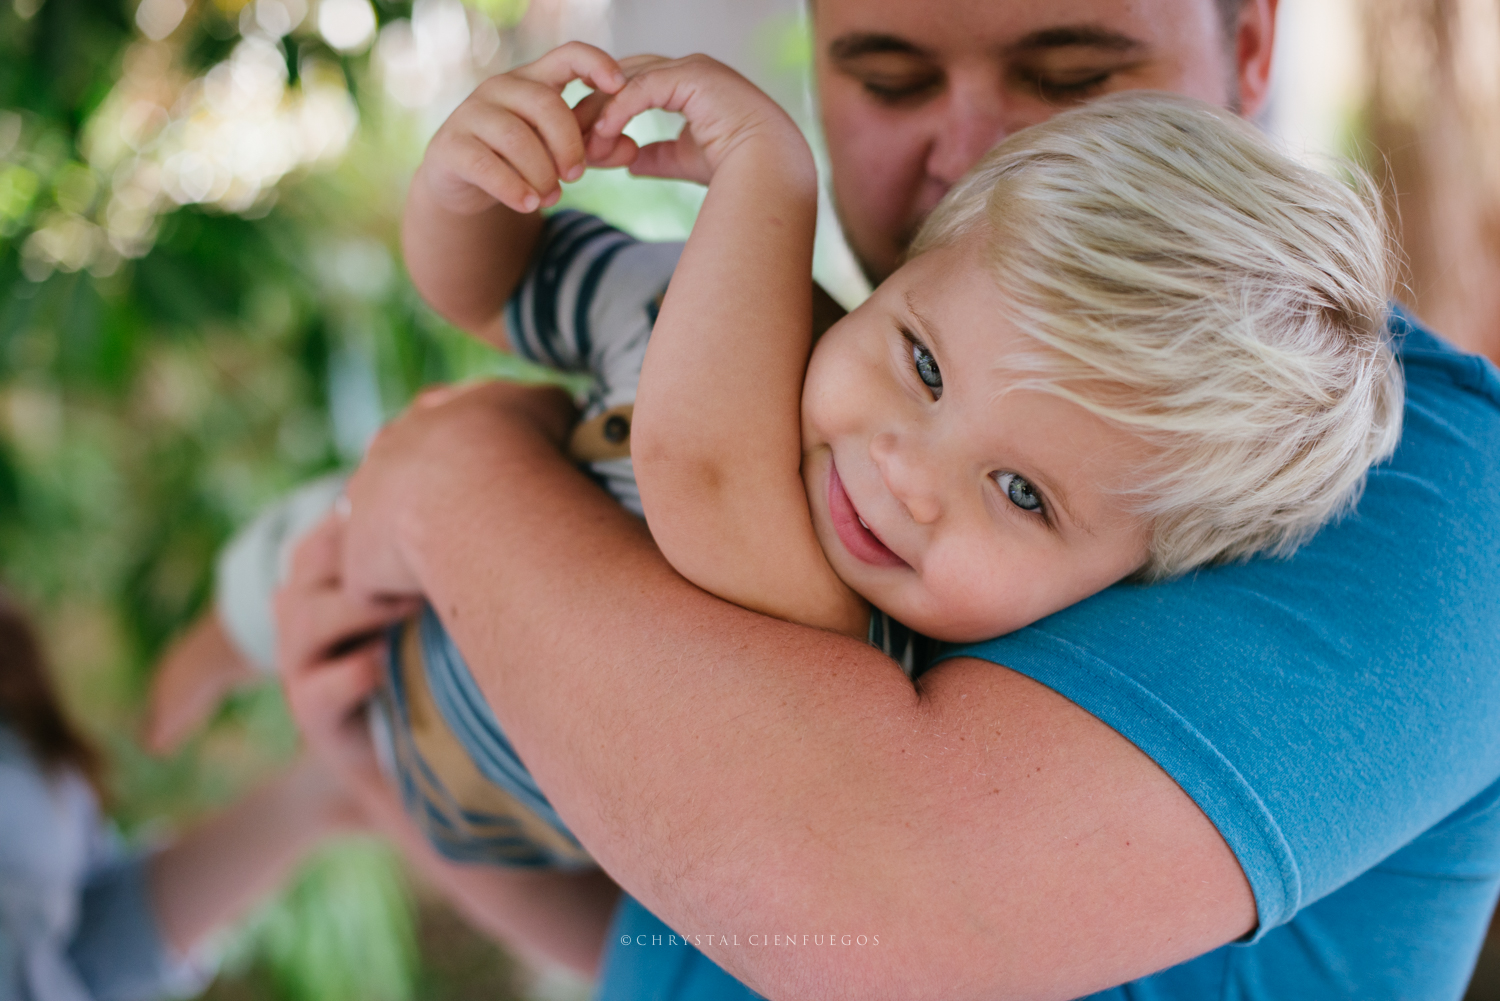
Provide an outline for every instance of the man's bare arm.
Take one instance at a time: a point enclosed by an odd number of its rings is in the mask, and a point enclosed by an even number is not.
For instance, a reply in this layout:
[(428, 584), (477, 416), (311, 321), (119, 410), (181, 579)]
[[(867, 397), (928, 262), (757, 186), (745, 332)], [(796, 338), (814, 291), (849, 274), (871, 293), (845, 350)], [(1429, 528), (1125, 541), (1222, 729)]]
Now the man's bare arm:
[[(595, 971), (618, 890), (603, 872), (536, 871), (456, 864), (440, 857), (404, 811), (393, 788), (379, 769), (365, 714), (366, 701), (384, 678), (385, 648), (377, 638), (386, 626), (414, 610), (411, 601), (364, 601), (351, 598), (339, 580), (344, 522), (332, 515), (310, 531), (297, 546), (287, 580), (277, 594), (278, 660), (288, 705), (320, 772), (336, 776), (340, 799), (398, 845), (406, 857), (477, 928), (531, 958), (565, 964), (591, 976)], [(265, 835), (268, 823), (255, 817), (277, 811), (260, 808), (252, 817), (240, 816), (230, 827), (245, 828), (238, 838), (248, 844), (278, 843)], [(222, 855), (200, 849), (186, 856), (204, 870), (225, 869)], [(221, 892), (196, 908), (227, 908)], [(164, 912), (163, 923), (169, 932), (183, 922)], [(267, 855), (263, 846), (247, 854)], [(290, 815), (312, 815), (306, 808)]]
[(557, 456), (554, 438), (531, 429), (535, 406), (513, 404), (514, 390), (480, 390), (404, 419), (385, 433), (354, 483), (350, 552), (390, 543), (400, 550), (455, 637), (505, 729), (570, 828), (622, 887), (681, 932), (813, 934), (848, 931), (880, 937), (880, 948), (861, 951), (708, 947), (710, 957), (767, 997), (1070, 998), (1164, 968), (1230, 941), (1254, 927), (1254, 899), (1233, 855), (1202, 812), (1155, 764), (1112, 730), (1048, 689), (1005, 669), (973, 660), (946, 661), (913, 687), (890, 661), (858, 641), (752, 614), (700, 592), (670, 570), (640, 526)]

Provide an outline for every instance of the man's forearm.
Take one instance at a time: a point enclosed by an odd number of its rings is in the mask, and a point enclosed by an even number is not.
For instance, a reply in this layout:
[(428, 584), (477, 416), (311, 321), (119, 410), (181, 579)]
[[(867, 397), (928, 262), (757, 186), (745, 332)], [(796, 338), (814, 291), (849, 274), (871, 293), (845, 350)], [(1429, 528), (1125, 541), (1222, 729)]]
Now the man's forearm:
[[(782, 913), (800, 913), (809, 927), (830, 903), (814, 874), (831, 863), (829, 844), (811, 855), (795, 851), (779, 873), (756, 850), (730, 851), (731, 842), (770, 844), (787, 816), (813, 815), (817, 784), (804, 783), (806, 756), (846, 757), (850, 737), (827, 702), (862, 703), (876, 718), (909, 717), (916, 695), (896, 666), (859, 642), (766, 619), (712, 598), (684, 581), (659, 556), (642, 526), (561, 460), (546, 438), (514, 435), (488, 443), (477, 437), (458, 445), (487, 455), (443, 466), (426, 502), (403, 523), (414, 570), (465, 654), (500, 721), (568, 824), (606, 869), (632, 893), (680, 925), (714, 926), (724, 914), (740, 911), (766, 882), (807, 890), (811, 899)], [(786, 699), (788, 676), (810, 660), (825, 665), (820, 682)], [(722, 649), (738, 633), (755, 652), (738, 664), (722, 664)], [(500, 503), (466, 503), (469, 498), (502, 496)], [(683, 779), (664, 788), (659, 779), (669, 773)], [(787, 741), (796, 732), (807, 738), (796, 748)]]

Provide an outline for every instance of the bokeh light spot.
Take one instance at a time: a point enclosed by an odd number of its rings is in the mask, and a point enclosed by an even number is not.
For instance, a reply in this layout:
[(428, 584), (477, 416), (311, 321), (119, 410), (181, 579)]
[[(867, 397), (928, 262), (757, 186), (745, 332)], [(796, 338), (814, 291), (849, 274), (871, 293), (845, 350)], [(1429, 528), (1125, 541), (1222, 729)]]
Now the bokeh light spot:
[(329, 45), (338, 51), (347, 53), (361, 51), (368, 46), (374, 35), (376, 27), (375, 13), (368, 0), (322, 0), (318, 8), (317, 20), (318, 30)]

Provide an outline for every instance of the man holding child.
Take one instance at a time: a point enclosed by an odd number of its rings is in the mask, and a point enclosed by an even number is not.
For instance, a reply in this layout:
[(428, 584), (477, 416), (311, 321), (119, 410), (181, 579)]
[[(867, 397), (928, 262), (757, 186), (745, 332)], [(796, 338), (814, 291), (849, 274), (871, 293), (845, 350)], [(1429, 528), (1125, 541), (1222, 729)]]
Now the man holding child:
[[(913, 681), (860, 642), (752, 614), (695, 589), (663, 562), (646, 533), (562, 459), (549, 435), (550, 403), (533, 393), (486, 387), (416, 409), (383, 434), (351, 489), (351, 516), (308, 540), (283, 599), (282, 659), (291, 698), (311, 743), (324, 748), (377, 675), (378, 650), (345, 654), (339, 641), (386, 616), (360, 577), (361, 567), (400, 565), (444, 618), (507, 734), (568, 826), (626, 895), (616, 904), (602, 877), (518, 876), (492, 884), (495, 910), (556, 930), (553, 951), (574, 959), (602, 948), (602, 997), (747, 997), (736, 979), (769, 997), (1306, 998), (1459, 996), (1500, 880), (1500, 480), (1500, 382), (1491, 366), (1451, 351), (1399, 311), (1391, 320), (1409, 389), (1404, 434), (1393, 461), (1373, 471), (1358, 510), (1285, 561), (1259, 559), (1148, 587), (1122, 584), (1001, 639), (961, 648)], [(819, 0), (813, 5), (819, 90), (841, 218), (857, 257), (877, 281), (895, 268), (918, 223), (993, 143), (1072, 104), (1130, 88), (1174, 90), (1253, 115), (1264, 102), (1272, 48), (1273, 0), (1060, 0), (1054, 3)], [(826, 945), (766, 948), (766, 935)], [(880, 946), (833, 948), (847, 933)]]

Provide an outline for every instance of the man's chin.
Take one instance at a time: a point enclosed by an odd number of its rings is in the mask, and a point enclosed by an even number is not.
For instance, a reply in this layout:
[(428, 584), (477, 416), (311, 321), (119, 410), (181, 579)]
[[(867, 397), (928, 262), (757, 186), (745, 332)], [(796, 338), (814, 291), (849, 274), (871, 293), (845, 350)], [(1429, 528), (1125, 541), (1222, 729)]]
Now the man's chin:
[(873, 287), (885, 280), (905, 261), (907, 251), (920, 227), (922, 219), (910, 222), (899, 230), (891, 243), (881, 239), (879, 246), (871, 247), (861, 246), (849, 238), (850, 228), (844, 220), (842, 213), (837, 214), (847, 244), (861, 272)]
[(873, 287), (880, 284), (908, 260), (909, 250), (921, 225), (921, 221), (911, 223), (897, 234), (894, 247), (882, 255), (879, 261), (856, 252), (855, 256), (863, 273)]

